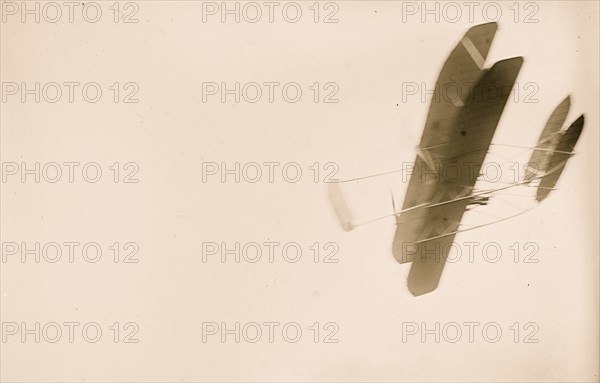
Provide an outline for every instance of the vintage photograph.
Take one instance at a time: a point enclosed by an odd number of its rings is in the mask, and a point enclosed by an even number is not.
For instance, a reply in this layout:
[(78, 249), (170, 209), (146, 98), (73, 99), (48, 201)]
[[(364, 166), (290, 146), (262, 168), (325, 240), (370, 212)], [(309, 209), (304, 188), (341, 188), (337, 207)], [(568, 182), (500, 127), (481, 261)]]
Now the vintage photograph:
[(600, 382), (600, 120), (600, 5), (599, 1), (484, 1), (308, 0), (282, 1), (118, 0), (74, 1), (0, 0), (0, 382)]

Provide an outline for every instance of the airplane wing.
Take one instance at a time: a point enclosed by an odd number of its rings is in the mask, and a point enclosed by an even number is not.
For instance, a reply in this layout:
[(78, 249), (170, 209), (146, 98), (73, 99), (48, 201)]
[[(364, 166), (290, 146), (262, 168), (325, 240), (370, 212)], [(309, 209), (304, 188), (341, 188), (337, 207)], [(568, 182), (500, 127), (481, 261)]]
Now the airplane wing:
[(551, 156), (545, 174), (542, 178), (537, 190), (536, 199), (539, 203), (548, 196), (555, 186), (568, 160), (573, 154), (573, 150), (578, 140), (584, 125), (584, 115), (581, 115), (565, 132), (561, 134), (558, 144), (556, 147), (555, 151), (551, 152)]
[[(470, 98), (471, 93), (486, 71), (482, 68), (497, 29), (497, 23), (488, 23), (475, 26), (469, 29), (451, 53), (443, 66), (437, 81), (415, 162), (415, 173), (409, 182), (408, 191), (402, 207), (403, 210), (418, 205), (431, 202), (436, 191), (435, 182), (422, 182), (423, 178), (439, 167), (440, 160), (444, 155), (451, 138), (457, 129), (457, 119), (465, 104)], [(461, 98), (453, 97), (452, 90), (457, 91)]]
[(525, 173), (524, 180), (532, 180), (542, 174), (548, 167), (552, 153), (558, 144), (561, 136), (560, 132), (570, 108), (570, 97), (567, 97), (561, 102), (551, 115), (544, 128), (541, 134), (537, 144), (528, 163)]
[[(420, 181), (428, 174), (436, 169), (435, 163), (439, 163), (444, 154), (448, 142), (455, 132), (457, 120), (461, 111), (470, 98), (474, 88), (487, 71), (483, 66), (497, 29), (497, 23), (492, 22), (475, 26), (469, 29), (453, 50), (444, 64), (437, 80), (427, 119), (415, 162), (415, 173), (409, 182), (407, 195), (402, 206), (402, 210), (429, 203), (433, 200), (437, 189), (435, 180), (426, 182)], [(354, 226), (351, 215), (338, 184), (330, 184), (329, 191), (329, 197), (338, 218), (344, 230), (351, 230)], [(421, 210), (414, 210), (401, 215), (403, 222), (418, 221), (423, 213)], [(414, 230), (407, 230), (400, 237), (415, 241), (419, 239), (418, 235), (414, 235)], [(408, 225), (400, 225), (398, 230), (404, 230)], [(393, 250), (395, 256), (401, 252)]]
[[(446, 133), (450, 143), (440, 148), (437, 154), (443, 172), (435, 177), (423, 180), (414, 178), (422, 175), (417, 172), (412, 175), (407, 196), (409, 203), (413, 203), (413, 196), (420, 193), (421, 186), (428, 194), (429, 202), (436, 206), (412, 210), (402, 213), (397, 219), (397, 228), (393, 246), (394, 257), (403, 262), (413, 261), (408, 279), (408, 287), (415, 296), (432, 291), (437, 287), (443, 268), (455, 234), (447, 235), (443, 234), (456, 232), (468, 205), (473, 202), (467, 198), (460, 198), (470, 195), (478, 177), (493, 136), (523, 61), (522, 56), (496, 62), (485, 74), (475, 87), (454, 124)], [(417, 242), (411, 252), (411, 257), (406, 257), (406, 242)], [(455, 169), (451, 176), (446, 169)]]
[[(497, 23), (488, 23), (475, 26), (468, 30), (453, 50), (444, 64), (438, 78), (415, 161), (414, 169), (401, 210), (406, 210), (419, 205), (430, 203), (436, 199), (436, 193), (439, 193), (436, 180), (437, 176), (435, 172), (446, 152), (451, 138), (456, 135), (458, 117), (471, 96), (476, 85), (487, 71), (483, 66), (497, 29)], [(420, 229), (415, 229), (411, 223), (422, 222), (425, 214), (424, 209), (416, 209), (405, 212), (397, 217), (397, 227), (396, 236), (404, 241), (394, 240), (392, 253), (401, 264), (407, 261), (403, 255), (402, 242), (414, 242), (420, 239)]]
[(497, 29), (497, 24), (492, 22), (475, 26), (468, 30), (449, 56), (443, 66), (435, 86), (434, 92), (421, 141), (419, 147), (419, 156), (430, 165), (436, 160), (438, 149), (449, 142), (457, 119), (462, 109), (474, 88), (484, 74), (483, 66)]

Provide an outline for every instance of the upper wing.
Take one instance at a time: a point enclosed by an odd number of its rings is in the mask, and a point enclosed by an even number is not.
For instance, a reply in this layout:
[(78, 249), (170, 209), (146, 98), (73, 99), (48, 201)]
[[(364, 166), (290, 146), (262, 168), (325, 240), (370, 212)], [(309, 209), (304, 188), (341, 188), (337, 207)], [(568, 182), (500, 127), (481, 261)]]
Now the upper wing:
[[(457, 123), (460, 113), (472, 97), (474, 85), (478, 83), (486, 72), (483, 66), (496, 31), (497, 23), (488, 23), (472, 27), (463, 37), (451, 53), (444, 64), (437, 81), (415, 162), (414, 171), (409, 182), (405, 198), (402, 206), (402, 210), (439, 200), (438, 194), (438, 176), (435, 172), (448, 149), (448, 144), (460, 129)], [(397, 230), (393, 245), (393, 254), (399, 262), (405, 262), (402, 250), (402, 242), (413, 242), (421, 239), (421, 226), (426, 214), (423, 209), (415, 209), (403, 213), (397, 217)]]
[(464, 36), (451, 53), (445, 62), (435, 86), (434, 92), (421, 141), (419, 146), (421, 151), (428, 151), (435, 161), (436, 150), (432, 150), (438, 145), (443, 145), (448, 143), (460, 112), (476, 83), (481, 79), (485, 60), (497, 29), (497, 23), (488, 23), (472, 27)]
[(523, 62), (523, 57), (516, 57), (496, 62), (477, 85), (464, 110), (460, 116), (450, 138), (451, 142), (441, 154), (442, 165), (448, 167), (451, 163), (464, 168), (472, 167), (475, 173), (463, 172), (459, 180), (453, 183), (460, 183), (464, 185), (473, 185), (479, 175), (484, 160), (507, 101)]
[(546, 198), (553, 189), (557, 182), (568, 160), (572, 156), (572, 152), (578, 140), (584, 125), (584, 117), (582, 114), (561, 136), (555, 151), (552, 154), (549, 160), (549, 164), (547, 167), (546, 173), (542, 178), (537, 190), (536, 200), (540, 202)]
[[(410, 218), (417, 216), (421, 219), (412, 222), (404, 221), (402, 213), (398, 219), (398, 226), (410, 225), (418, 231), (413, 233), (413, 242), (431, 238), (432, 240), (415, 244), (411, 269), (408, 280), (409, 289), (416, 296), (432, 291), (437, 287), (454, 235), (439, 236), (457, 231), (459, 224), (470, 201), (467, 199), (455, 200), (456, 198), (470, 195), (477, 178), (498, 123), (523, 62), (520, 56), (495, 63), (478, 84), (457, 121), (457, 126), (451, 139), (451, 143), (442, 154), (443, 166), (462, 170), (457, 177), (450, 178), (447, 174), (440, 177), (436, 185), (435, 199), (429, 202), (447, 202), (431, 207), (407, 212)], [(406, 249), (406, 238), (401, 237), (408, 229), (398, 227), (393, 248), (397, 252)], [(393, 254), (398, 259), (407, 258), (402, 254)], [(489, 93), (492, 88), (493, 94)], [(419, 210), (422, 212), (412, 213)]]
[(472, 97), (475, 86), (486, 72), (483, 68), (484, 63), (498, 26), (495, 22), (473, 26), (463, 37), (451, 53), (444, 64), (437, 81), (415, 162), (415, 171), (409, 183), (402, 210), (431, 201), (437, 189), (434, 184), (424, 182), (424, 177), (439, 167), (440, 159), (444, 157), (449, 142), (459, 129), (457, 122), (461, 111)]
[(567, 97), (561, 102), (551, 115), (544, 128), (541, 134), (537, 144), (528, 163), (524, 178), (526, 180), (531, 180), (547, 169), (553, 151), (558, 144), (561, 134), (559, 133), (563, 125), (570, 108), (570, 97)]

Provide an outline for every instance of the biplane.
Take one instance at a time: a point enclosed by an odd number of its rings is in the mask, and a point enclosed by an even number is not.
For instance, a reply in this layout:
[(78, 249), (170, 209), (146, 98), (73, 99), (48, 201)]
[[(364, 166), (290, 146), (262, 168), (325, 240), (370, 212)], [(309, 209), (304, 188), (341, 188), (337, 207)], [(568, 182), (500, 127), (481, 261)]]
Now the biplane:
[[(412, 263), (408, 278), (408, 289), (416, 296), (428, 293), (437, 288), (449, 251), (456, 235), (461, 232), (461, 221), (466, 211), (477, 205), (486, 205), (491, 195), (500, 190), (520, 185), (537, 188), (536, 201), (541, 202), (552, 192), (571, 155), (584, 126), (584, 115), (580, 116), (568, 129), (562, 129), (570, 107), (570, 97), (562, 101), (550, 116), (534, 149), (523, 177), (512, 185), (490, 190), (476, 190), (475, 186), (498, 124), (523, 62), (522, 56), (498, 61), (488, 68), (483, 67), (497, 29), (497, 23), (487, 23), (470, 28), (450, 54), (442, 68), (437, 81), (414, 164), (414, 170), (410, 178), (403, 203), (399, 211), (393, 206), (396, 225), (392, 246), (392, 254), (399, 263)], [(329, 184), (330, 201), (344, 230), (349, 231), (357, 226), (342, 193), (340, 182)], [(455, 177), (444, 176), (444, 169), (463, 166), (469, 164), (470, 172), (457, 172)], [(442, 97), (441, 93), (450, 85), (458, 88), (455, 97)], [(441, 255), (428, 249), (441, 249)]]

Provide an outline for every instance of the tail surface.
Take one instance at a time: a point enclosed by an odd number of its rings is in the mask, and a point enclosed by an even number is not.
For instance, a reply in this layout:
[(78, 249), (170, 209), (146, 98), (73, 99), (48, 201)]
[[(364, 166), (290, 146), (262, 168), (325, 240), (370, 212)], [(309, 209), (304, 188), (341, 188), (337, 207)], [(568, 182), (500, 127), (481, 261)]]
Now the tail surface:
[(568, 160), (573, 154), (573, 150), (579, 138), (584, 126), (584, 115), (581, 115), (568, 129), (561, 134), (557, 147), (551, 154), (548, 164), (537, 190), (536, 199), (539, 202), (543, 201), (555, 187), (561, 175)]

